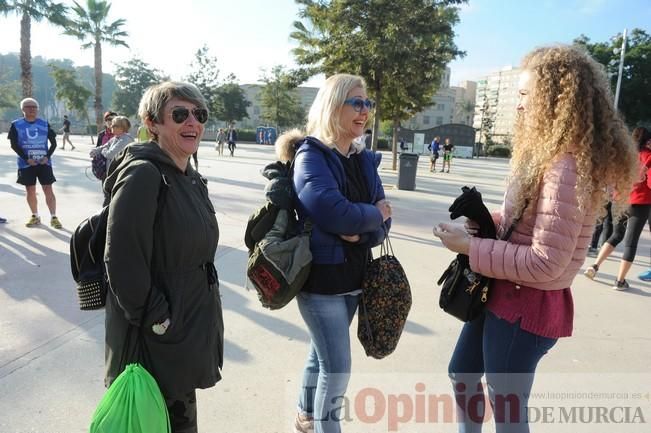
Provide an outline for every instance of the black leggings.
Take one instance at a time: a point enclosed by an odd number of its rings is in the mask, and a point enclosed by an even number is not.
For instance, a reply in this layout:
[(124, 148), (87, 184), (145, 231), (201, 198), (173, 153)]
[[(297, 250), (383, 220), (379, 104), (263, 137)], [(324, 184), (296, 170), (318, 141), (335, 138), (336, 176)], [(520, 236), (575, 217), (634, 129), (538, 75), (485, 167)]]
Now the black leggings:
[(619, 219), (611, 237), (606, 241), (615, 248), (624, 239), (624, 251), (622, 259), (629, 262), (633, 262), (635, 258), (638, 242), (643, 229), (649, 219), (651, 210), (651, 204), (635, 204), (630, 206), (626, 214)]
[(590, 247), (596, 249), (601, 247), (611, 236), (613, 232), (612, 209), (612, 203), (608, 202), (606, 206), (606, 214), (602, 219), (598, 221), (595, 227), (590, 245)]

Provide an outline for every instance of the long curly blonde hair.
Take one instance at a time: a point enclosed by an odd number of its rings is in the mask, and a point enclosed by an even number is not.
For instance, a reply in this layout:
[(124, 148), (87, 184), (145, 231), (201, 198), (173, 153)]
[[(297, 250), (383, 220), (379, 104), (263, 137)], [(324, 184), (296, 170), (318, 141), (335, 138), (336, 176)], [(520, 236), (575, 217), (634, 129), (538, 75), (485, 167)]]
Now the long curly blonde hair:
[(578, 178), (576, 188), (580, 209), (586, 212), (593, 210), (599, 212), (602, 205), (609, 199), (609, 191), (618, 191), (613, 197), (615, 208), (620, 212), (626, 205), (636, 172), (638, 156), (627, 130), (615, 109), (604, 68), (580, 48), (573, 46), (554, 46), (535, 49), (522, 60), (522, 69), (530, 73), (531, 86), (525, 111), (519, 115), (515, 125), (511, 180), (516, 182), (518, 189), (514, 198), (515, 209), (523, 210), (526, 202), (536, 202), (543, 175), (558, 156), (568, 152), (572, 153), (576, 161)]

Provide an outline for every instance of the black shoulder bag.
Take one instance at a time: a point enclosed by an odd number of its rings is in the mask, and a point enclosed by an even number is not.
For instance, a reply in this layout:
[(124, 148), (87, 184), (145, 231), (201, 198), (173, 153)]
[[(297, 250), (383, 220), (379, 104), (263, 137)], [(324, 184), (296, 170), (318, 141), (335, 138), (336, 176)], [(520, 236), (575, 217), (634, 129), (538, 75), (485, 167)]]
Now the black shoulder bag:
[[(441, 288), (439, 300), (439, 306), (446, 312), (464, 322), (470, 321), (482, 314), (488, 300), (493, 279), (472, 271), (470, 267), (468, 255), (458, 254), (441, 276), (437, 283)], [(490, 222), (485, 220), (485, 224), (490, 224), (493, 228), (487, 231), (494, 233), (494, 226), (489, 213), (481, 201), (481, 195), (473, 188), (463, 187), (463, 193), (450, 208), (452, 219), (464, 215), (476, 221), (480, 218), (479, 215), (484, 215), (483, 220), (490, 218)], [(514, 220), (501, 240), (508, 240), (522, 216), (524, 209), (518, 217)]]

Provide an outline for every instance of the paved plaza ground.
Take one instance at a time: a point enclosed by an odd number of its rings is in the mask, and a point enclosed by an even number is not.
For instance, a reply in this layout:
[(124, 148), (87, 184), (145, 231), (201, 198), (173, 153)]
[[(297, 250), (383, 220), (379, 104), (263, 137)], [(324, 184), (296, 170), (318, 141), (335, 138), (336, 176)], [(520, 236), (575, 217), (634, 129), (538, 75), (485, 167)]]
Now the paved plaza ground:
[[(22, 186), (16, 184), (16, 159), (4, 134), (0, 134), (0, 215), (10, 220), (0, 227), (0, 433), (86, 433), (92, 413), (103, 394), (104, 313), (79, 311), (69, 264), (69, 237), (79, 222), (102, 205), (101, 185), (89, 173), (89, 137), (72, 136), (77, 151), (56, 150), (54, 161), (58, 215), (65, 228), (57, 231), (45, 224), (37, 228), (24, 227), (29, 214)], [(438, 289), (434, 283), (453, 257), (432, 234), (432, 226), (448, 219), (447, 209), (463, 185), (477, 185), (490, 209), (500, 206), (508, 162), (500, 159), (453, 160), (452, 173), (429, 173), (427, 158), (420, 158), (416, 191), (396, 190), (397, 174), (390, 170), (390, 154), (385, 152), (380, 173), (394, 209), (391, 243), (409, 278), (413, 294), (413, 308), (396, 353), (380, 361), (366, 357), (356, 337), (356, 318), (351, 328), (353, 371), (344, 431), (350, 433), (393, 431), (413, 433), (457, 431), (444, 404), (440, 410), (421, 404), (426, 396), (451, 396), (445, 371), (462, 323), (438, 309)], [(200, 171), (208, 178), (210, 195), (215, 207), (221, 234), (215, 262), (220, 276), (226, 334), (223, 380), (211, 389), (198, 391), (200, 432), (212, 433), (289, 433), (295, 412), (296, 396), (309, 341), (308, 333), (294, 303), (279, 311), (263, 310), (254, 293), (245, 289), (245, 267), (247, 254), (242, 237), (248, 215), (261, 204), (264, 181), (259, 169), (274, 159), (272, 146), (239, 144), (234, 158), (217, 156), (212, 143), (203, 142), (199, 151)], [(651, 325), (651, 286), (634, 278), (649, 265), (651, 235), (645, 229), (630, 276), (632, 290), (618, 293), (610, 288), (621, 256), (619, 249), (605, 264), (595, 282), (578, 275), (574, 283), (575, 317), (574, 336), (560, 341), (541, 362), (534, 391), (545, 391), (531, 400), (536, 408), (550, 407), (554, 420), (544, 423), (542, 408), (531, 431), (578, 432), (651, 432)], [(578, 407), (606, 407), (608, 423), (582, 422), (576, 411)], [(45, 223), (50, 218), (39, 190), (39, 209)], [(559, 420), (560, 408), (573, 409), (574, 419)], [(628, 422), (611, 424), (622, 417), (628, 407)]]

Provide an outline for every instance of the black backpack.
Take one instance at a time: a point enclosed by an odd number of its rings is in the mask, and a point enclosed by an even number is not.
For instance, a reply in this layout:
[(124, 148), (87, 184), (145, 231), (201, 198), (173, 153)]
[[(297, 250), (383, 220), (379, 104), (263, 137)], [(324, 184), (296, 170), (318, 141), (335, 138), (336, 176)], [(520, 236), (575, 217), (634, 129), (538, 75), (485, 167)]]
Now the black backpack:
[[(95, 310), (103, 308), (106, 304), (106, 298), (109, 284), (104, 263), (104, 254), (106, 241), (107, 223), (109, 211), (109, 204), (98, 212), (82, 221), (75, 230), (70, 239), (70, 256), (71, 272), (75, 282), (81, 310)], [(156, 162), (149, 160), (159, 169), (161, 180), (158, 196), (158, 205), (155, 217), (154, 225), (158, 220), (164, 201), (166, 191), (169, 186), (168, 179)]]
[(309, 245), (311, 226), (309, 219), (305, 222), (303, 229), (299, 229), (298, 220), (294, 206), (295, 194), (292, 186), (293, 164), (277, 162), (264, 167), (263, 174), (269, 181), (265, 189), (266, 201), (259, 209), (250, 216), (245, 232), (245, 243), (249, 251), (249, 258), (247, 264), (247, 277), (256, 290), (260, 301), (263, 306), (272, 310), (281, 308), (291, 301), (303, 287), (308, 278), (311, 267), (312, 257)]

